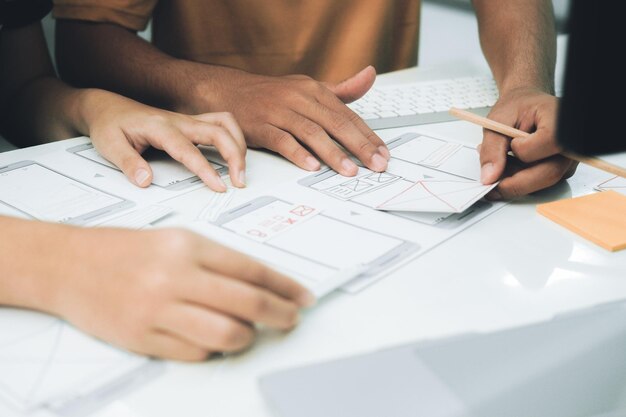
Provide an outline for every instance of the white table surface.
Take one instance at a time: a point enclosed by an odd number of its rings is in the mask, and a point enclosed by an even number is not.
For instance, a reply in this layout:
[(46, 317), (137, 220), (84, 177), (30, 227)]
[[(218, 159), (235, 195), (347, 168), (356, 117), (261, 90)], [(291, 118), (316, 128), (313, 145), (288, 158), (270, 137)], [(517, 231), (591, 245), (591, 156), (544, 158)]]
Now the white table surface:
[[(586, 194), (609, 175), (582, 165), (573, 178), (549, 190), (511, 204), (357, 294), (335, 293), (304, 314), (299, 327), (287, 334), (263, 332), (254, 347), (240, 355), (198, 364), (168, 363), (164, 374), (102, 410), (98, 416), (156, 417), (187, 416), (272, 416), (258, 389), (257, 378), (262, 374), (287, 367), (355, 354), (403, 343), (471, 332), (491, 331), (548, 319), (557, 314), (605, 302), (626, 298), (626, 251), (611, 253), (581, 238), (537, 214), (534, 207), (537, 203)], [(302, 174), (297, 168), (276, 156), (251, 150), (248, 157), (250, 193)], [(481, 142), (481, 130), (463, 121), (420, 126), (412, 129), (391, 129), (378, 132), (385, 139), (394, 138), (399, 132), (416, 131), (473, 144)], [(480, 73), (485, 71), (484, 61), (434, 69), (411, 69), (381, 76), (378, 82), (388, 83)], [(167, 220), (174, 225), (197, 214), (210, 191), (201, 188), (171, 202), (181, 214)], [(0, 162), (15, 158), (25, 159), (69, 146), (66, 141), (0, 154)], [(246, 193), (237, 193), (238, 199), (246, 200)]]

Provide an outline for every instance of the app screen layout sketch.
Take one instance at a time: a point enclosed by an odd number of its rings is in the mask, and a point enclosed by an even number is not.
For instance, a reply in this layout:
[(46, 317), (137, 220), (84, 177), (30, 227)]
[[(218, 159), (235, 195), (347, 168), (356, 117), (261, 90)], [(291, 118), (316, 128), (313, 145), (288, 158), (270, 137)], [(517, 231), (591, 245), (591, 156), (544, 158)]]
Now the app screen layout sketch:
[(401, 136), (388, 144), (392, 156), (387, 172), (377, 173), (361, 167), (356, 177), (343, 177), (330, 169), (303, 179), (299, 183), (339, 199), (358, 203), (377, 210), (400, 212), (417, 212), (416, 220), (441, 219), (451, 214), (464, 212), (492, 189), (495, 185), (484, 186), (480, 181), (478, 154), (475, 149), (449, 141), (411, 133)]
[(31, 311), (0, 307), (0, 406), (18, 413), (27, 413), (40, 408), (49, 409), (62, 416), (70, 410), (75, 411), (98, 407), (98, 402), (120, 394), (143, 377), (151, 377), (160, 364), (144, 357), (119, 350), (82, 333), (60, 319)]
[[(201, 179), (188, 170), (185, 166), (173, 159), (165, 152), (150, 148), (144, 152), (142, 156), (149, 162), (153, 173), (153, 177), (152, 184), (168, 190), (180, 190), (201, 183)], [(72, 147), (66, 150), (71, 153), (105, 166), (119, 171), (119, 168), (101, 156), (96, 150), (91, 143), (88, 143)], [(211, 165), (218, 173), (221, 176), (227, 175), (228, 171), (227, 167), (220, 163), (212, 161), (209, 148), (204, 147), (200, 147), (200, 149)]]
[(263, 196), (223, 213), (213, 225), (200, 225), (200, 232), (253, 256), (265, 263), (299, 280), (318, 296), (345, 283), (332, 284), (338, 273), (359, 266), (363, 267), (363, 272), (354, 277), (379, 276), (420, 251), (418, 244), (376, 229), (374, 224), (370, 229), (336, 217), (310, 205), (293, 203), (271, 196)]

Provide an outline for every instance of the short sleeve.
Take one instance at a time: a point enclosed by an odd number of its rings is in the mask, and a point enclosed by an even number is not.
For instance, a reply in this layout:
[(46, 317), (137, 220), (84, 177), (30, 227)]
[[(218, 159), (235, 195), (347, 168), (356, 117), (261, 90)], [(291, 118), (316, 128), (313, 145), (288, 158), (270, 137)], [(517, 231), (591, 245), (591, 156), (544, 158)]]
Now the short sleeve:
[(52, 8), (52, 0), (14, 0), (12, 1), (0, 0), (0, 24), (8, 28), (16, 28), (25, 26), (35, 22), (39, 21), (49, 13)]
[(58, 19), (82, 20), (92, 22), (113, 23), (135, 31), (140, 31), (145, 29), (149, 21), (158, 0), (54, 0), (53, 16)]

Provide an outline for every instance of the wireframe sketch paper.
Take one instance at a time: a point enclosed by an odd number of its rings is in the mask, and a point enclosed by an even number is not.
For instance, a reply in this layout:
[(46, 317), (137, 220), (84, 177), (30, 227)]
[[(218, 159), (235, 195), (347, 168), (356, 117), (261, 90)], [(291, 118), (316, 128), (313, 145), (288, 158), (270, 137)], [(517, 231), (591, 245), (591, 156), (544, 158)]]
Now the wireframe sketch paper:
[(100, 190), (34, 161), (20, 161), (0, 169), (0, 202), (10, 210), (2, 210), (7, 214), (47, 221), (87, 226), (95, 225), (141, 229), (171, 213), (171, 209), (165, 206), (153, 205), (138, 207), (134, 203), (119, 196)]
[(56, 171), (34, 161), (21, 161), (0, 169), (0, 201), (6, 205), (26, 215), (36, 219), (54, 222), (76, 224), (86, 224), (111, 215), (132, 207), (134, 203), (116, 195), (99, 190)]
[[(182, 164), (176, 161), (164, 152), (153, 149), (147, 149), (142, 156), (149, 162), (153, 173), (153, 177), (152, 184), (170, 190), (178, 190), (183, 189), (192, 185), (201, 183), (201, 180), (191, 172)], [(67, 151), (71, 153), (115, 170), (120, 169), (100, 155), (90, 142), (68, 148)], [(199, 147), (213, 168), (221, 175), (228, 175), (227, 167), (224, 164), (216, 162), (210, 159), (211, 155), (208, 148), (204, 147)]]
[[(39, 154), (31, 161), (18, 160), (5, 162), (0, 168), (0, 182), (4, 186), (0, 190), (0, 212), (14, 216), (86, 226), (103, 225), (116, 219), (120, 222), (110, 224), (139, 229), (169, 214), (162, 208), (168, 206), (167, 201), (199, 188), (206, 187), (203, 183), (192, 178), (179, 181), (174, 176), (168, 177), (172, 185), (165, 187), (154, 185), (144, 188), (138, 187), (129, 181), (123, 173), (118, 170), (68, 151), (67, 148), (43, 154)], [(68, 140), (68, 149), (79, 148), (93, 149), (87, 137)], [(167, 165), (181, 165), (176, 162), (168, 160)], [(226, 172), (226, 167), (217, 170)]]
[(120, 395), (127, 391), (129, 381), (137, 381), (141, 375), (148, 373), (153, 376), (160, 364), (143, 357), (119, 350), (86, 335), (59, 319), (32, 311), (7, 308), (0, 308), (0, 400), (5, 408), (12, 410), (17, 414), (26, 413), (41, 408), (49, 409), (61, 414), (66, 410), (81, 410), (81, 404), (89, 408), (98, 407), (98, 397), (107, 398), (101, 395), (104, 388), (114, 395)]
[(416, 134), (406, 134), (388, 144), (392, 157), (387, 172), (377, 173), (361, 167), (356, 177), (344, 177), (330, 170), (303, 180), (301, 184), (306, 185), (344, 200), (358, 201), (376, 210), (412, 212), (449, 213), (462, 213), (497, 185), (483, 185), (479, 180), (479, 163), (478, 154), (474, 149), (449, 141)]
[(221, 213), (225, 211), (229, 208), (235, 193), (236, 189), (230, 186), (229, 186), (226, 192), (220, 193), (212, 193), (209, 199), (205, 204), (197, 216), (197, 220), (211, 222), (216, 221)]
[(346, 283), (351, 278), (345, 276), (347, 271), (355, 271), (354, 278), (377, 275), (391, 268), (399, 262), (415, 253), (420, 247), (414, 242), (397, 237), (373, 227), (367, 227), (338, 218), (309, 203), (294, 203), (271, 196), (263, 196), (223, 213), (214, 224), (196, 222), (191, 227), (195, 230), (258, 259), (276, 269), (294, 277), (319, 297)]
[(600, 191), (605, 191), (612, 190), (622, 194), (626, 195), (626, 178), (616, 176), (608, 179), (609, 180), (604, 181), (596, 186), (595, 188)]
[[(290, 182), (276, 188), (272, 193), (278, 197), (305, 202), (311, 200), (326, 212), (330, 212), (346, 220), (372, 225), (390, 235), (415, 242), (420, 248), (414, 256), (421, 254), (441, 243), (504, 206), (503, 202), (489, 202), (479, 198), (493, 186), (484, 187), (479, 183), (480, 167), (476, 150), (460, 144), (415, 133), (408, 133), (387, 143), (392, 156), (387, 172), (377, 173), (361, 167), (356, 177), (344, 177), (331, 170), (325, 170), (305, 177), (296, 182)], [(419, 203), (422, 207), (437, 211), (416, 212), (403, 210), (402, 192), (413, 186), (410, 196), (417, 195), (421, 192), (415, 184), (420, 181), (430, 185), (436, 182), (435, 189), (443, 200), (427, 198)], [(343, 288), (350, 292), (358, 291), (381, 277), (381, 276), (356, 279)], [(394, 210), (380, 210), (379, 205), (385, 206)], [(312, 190), (316, 192), (317, 196), (311, 195)], [(457, 192), (447, 194), (448, 190)], [(447, 204), (454, 206), (454, 211)], [(463, 186), (456, 187), (457, 182)]]

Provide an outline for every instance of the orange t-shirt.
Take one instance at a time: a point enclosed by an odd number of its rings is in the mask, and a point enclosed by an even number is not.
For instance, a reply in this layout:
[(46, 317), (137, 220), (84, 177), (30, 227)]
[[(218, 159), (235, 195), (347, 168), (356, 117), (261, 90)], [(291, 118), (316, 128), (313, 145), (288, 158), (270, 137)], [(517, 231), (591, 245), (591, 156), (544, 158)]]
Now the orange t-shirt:
[(161, 50), (175, 57), (200, 62), (234, 67), (255, 73), (271, 75), (305, 74), (324, 81), (338, 81), (346, 78), (368, 65), (374, 65), (379, 73), (400, 69), (416, 65), (419, 24), (420, 0), (55, 0), (54, 14), (56, 18), (116, 23), (132, 30), (143, 30), (152, 15), (153, 21), (153, 43)]

